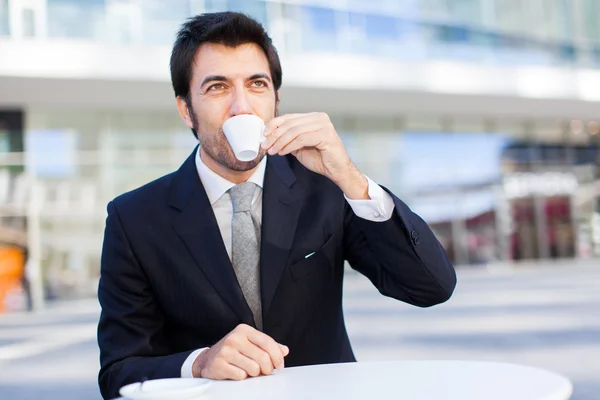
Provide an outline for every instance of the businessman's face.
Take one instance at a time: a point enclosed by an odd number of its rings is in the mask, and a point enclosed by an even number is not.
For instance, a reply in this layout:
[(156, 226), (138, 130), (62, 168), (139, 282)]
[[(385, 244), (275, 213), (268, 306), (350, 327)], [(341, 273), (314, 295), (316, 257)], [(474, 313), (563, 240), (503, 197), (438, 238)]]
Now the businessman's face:
[(189, 127), (196, 129), (202, 150), (202, 157), (208, 156), (221, 165), (233, 171), (250, 171), (266, 156), (262, 147), (256, 159), (246, 162), (239, 161), (235, 156), (222, 130), (222, 125), (228, 119), (239, 114), (255, 114), (267, 122), (277, 114), (277, 103), (267, 58), (261, 48), (255, 44), (246, 44), (233, 48), (218, 44), (206, 43), (198, 49), (192, 69), (192, 78), (190, 84), (190, 97), (187, 106), (188, 118), (184, 117)]

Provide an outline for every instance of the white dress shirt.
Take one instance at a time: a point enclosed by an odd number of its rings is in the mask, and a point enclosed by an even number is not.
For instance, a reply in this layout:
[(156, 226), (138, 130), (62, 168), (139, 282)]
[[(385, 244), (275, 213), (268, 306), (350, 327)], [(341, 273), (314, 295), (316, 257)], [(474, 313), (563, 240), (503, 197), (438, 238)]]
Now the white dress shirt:
[[(200, 156), (200, 148), (198, 148), (195, 161), (198, 173), (213, 209), (228, 256), (231, 260), (232, 235), (231, 224), (233, 213), (232, 204), (228, 190), (236, 185), (213, 171), (204, 164)], [(344, 196), (354, 212), (358, 217), (375, 222), (382, 222), (390, 219), (394, 209), (394, 203), (392, 197), (378, 185), (367, 177), (368, 183), (368, 194), (371, 200), (352, 200)], [(267, 161), (269, 157), (264, 157), (248, 180), (256, 184), (261, 189), (256, 191), (252, 203), (251, 213), (261, 225), (262, 217), (262, 192)], [(192, 367), (195, 360), (200, 353), (207, 348), (203, 348), (192, 352), (181, 367), (181, 377), (192, 377)]]

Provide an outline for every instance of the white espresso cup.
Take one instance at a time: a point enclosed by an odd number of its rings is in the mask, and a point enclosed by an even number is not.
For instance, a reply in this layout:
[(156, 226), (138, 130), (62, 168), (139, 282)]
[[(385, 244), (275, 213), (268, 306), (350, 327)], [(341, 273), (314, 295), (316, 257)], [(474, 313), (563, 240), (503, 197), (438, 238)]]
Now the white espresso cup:
[(264, 121), (256, 115), (244, 114), (232, 117), (225, 121), (222, 127), (224, 133), (237, 159), (241, 161), (250, 161), (255, 159), (259, 153), (261, 143), (266, 140), (263, 134), (265, 126)]

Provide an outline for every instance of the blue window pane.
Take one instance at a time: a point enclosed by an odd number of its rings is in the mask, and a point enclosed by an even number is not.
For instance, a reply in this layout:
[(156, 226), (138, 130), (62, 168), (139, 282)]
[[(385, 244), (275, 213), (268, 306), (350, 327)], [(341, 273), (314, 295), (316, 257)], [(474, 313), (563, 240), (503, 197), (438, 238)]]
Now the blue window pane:
[(7, 35), (9, 34), (9, 28), (8, 9), (8, 5), (7, 0), (0, 0), (0, 36)]
[(592, 52), (592, 56), (593, 62), (595, 67), (600, 69), (600, 47), (596, 47)]
[(425, 30), (426, 32), (427, 28), (424, 24), (417, 23), (413, 21), (400, 19), (396, 21), (396, 28), (398, 37), (413, 37), (416, 35), (422, 35)]
[(459, 26), (439, 26), (437, 31), (438, 33), (438, 38), (443, 42), (455, 43), (464, 42), (468, 42), (470, 37), (470, 32), (468, 28)]
[(172, 0), (167, 3), (162, 0), (142, 0), (141, 4), (141, 8), (143, 23), (143, 40), (145, 44), (163, 45), (173, 43), (177, 31), (185, 19), (189, 17), (191, 13), (189, 0)]
[(50, 37), (85, 38), (93, 38), (98, 37), (104, 28), (103, 23), (104, 19), (105, 7), (104, 0), (47, 0), (48, 26), (48, 33)]
[(504, 150), (502, 157), (507, 160), (510, 160), (518, 164), (528, 164), (533, 162), (533, 155), (534, 155), (529, 146), (529, 144), (523, 143), (515, 143)]
[(447, 5), (449, 14), (456, 19), (462, 22), (469, 23), (480, 23), (482, 14), (481, 11), (481, 7), (480, 0), (447, 0)]
[(310, 27), (317, 31), (323, 32), (334, 33), (336, 29), (335, 20), (335, 11), (331, 9), (319, 7), (305, 6), (303, 9), (304, 18)]
[(347, 21), (348, 25), (348, 29), (352, 32), (352, 37), (344, 39), (342, 43), (345, 51), (352, 54), (367, 54), (372, 46), (366, 36), (366, 15), (362, 13), (352, 12), (342, 14), (340, 20)]
[[(557, 12), (557, 24), (556, 28), (562, 37), (572, 38), (574, 34), (574, 29), (573, 24), (574, 18), (573, 13), (574, 7), (571, 0), (557, 0), (555, 5)], [(553, 3), (546, 3), (546, 5), (551, 4)]]
[(565, 62), (570, 64), (575, 62), (576, 55), (576, 51), (575, 47), (571, 44), (561, 44), (563, 45), (559, 45), (558, 50), (559, 57), (561, 61)]
[(168, 3), (163, 0), (141, 0), (140, 8), (144, 16), (152, 19), (161, 20), (167, 20), (184, 22), (185, 18), (189, 17), (191, 13), (189, 0), (169, 0)]
[(348, 12), (348, 17), (349, 25), (354, 28), (365, 29), (366, 19), (366, 15), (360, 13), (350, 12), (349, 14)]
[(393, 39), (397, 37), (396, 20), (391, 17), (376, 15), (366, 15), (365, 24), (366, 32), (368, 37), (372, 37), (374, 39)]
[(221, 0), (204, 0), (204, 8), (206, 12), (214, 12), (225, 11), (221, 9), (222, 7)]
[(542, 161), (546, 164), (551, 165), (557, 165), (564, 164), (567, 159), (566, 147), (563, 145), (548, 145), (540, 148)]
[(584, 147), (582, 146), (575, 149), (574, 153), (575, 159), (575, 164), (581, 165), (582, 164), (595, 164), (598, 156), (598, 147), (596, 146)]
[(266, 5), (265, 1), (257, 0), (227, 0), (227, 10), (234, 11), (242, 12), (246, 14), (259, 21), (261, 24), (266, 25), (267, 21), (267, 14)]
[(475, 45), (479, 46), (483, 48), (491, 48), (495, 46), (498, 41), (498, 34), (490, 32), (474, 30), (471, 34), (471, 42)]
[(600, 13), (600, 3), (596, 0), (582, 0), (581, 6), (583, 10), (584, 22), (583, 20), (584, 33), (586, 37), (594, 41), (600, 41), (600, 25), (598, 22), (598, 16)]
[(304, 50), (313, 51), (338, 51), (337, 31), (335, 22), (336, 18), (336, 12), (331, 9), (319, 7), (306, 6), (302, 6), (302, 42)]

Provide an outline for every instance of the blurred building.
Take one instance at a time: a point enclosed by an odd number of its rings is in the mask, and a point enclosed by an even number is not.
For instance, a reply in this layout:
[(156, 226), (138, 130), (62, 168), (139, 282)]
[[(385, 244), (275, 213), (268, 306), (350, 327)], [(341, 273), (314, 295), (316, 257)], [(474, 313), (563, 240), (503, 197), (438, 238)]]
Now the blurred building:
[[(95, 291), (106, 204), (114, 196), (177, 168), (197, 142), (177, 115), (167, 64), (175, 32), (186, 17), (206, 11), (239, 10), (254, 16), (266, 26), (279, 50), (284, 70), (281, 112), (325, 111), (330, 115), (356, 163), (368, 175), (396, 192), (432, 226), (458, 266), (510, 260), (600, 256), (599, 174), (600, 154), (600, 0), (33, 0), (0, 0), (0, 208), (4, 243), (24, 242), (29, 246), (30, 279), (37, 283), (42, 275), (49, 296), (69, 296)], [(34, 296), (41, 296), (40, 286), (33, 285)]]

